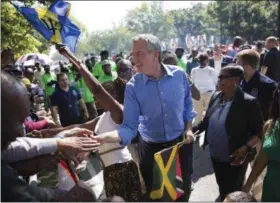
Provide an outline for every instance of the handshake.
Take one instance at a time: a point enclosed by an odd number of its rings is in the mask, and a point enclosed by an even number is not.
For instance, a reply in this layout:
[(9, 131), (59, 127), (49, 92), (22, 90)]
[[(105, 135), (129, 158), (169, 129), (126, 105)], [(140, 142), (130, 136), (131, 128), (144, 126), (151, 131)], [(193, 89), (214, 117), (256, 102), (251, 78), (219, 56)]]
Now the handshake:
[(111, 142), (109, 143), (115, 142), (119, 142), (120, 140), (117, 131), (114, 131), (106, 133), (96, 136), (93, 135), (93, 132), (86, 129), (80, 128), (74, 128), (72, 129), (63, 131), (56, 136), (59, 137), (63, 137), (63, 139), (57, 139), (57, 144), (58, 148), (57, 153), (59, 158), (68, 160), (74, 162), (76, 166), (80, 164), (80, 162), (92, 152), (97, 151), (99, 147), (102, 143)]

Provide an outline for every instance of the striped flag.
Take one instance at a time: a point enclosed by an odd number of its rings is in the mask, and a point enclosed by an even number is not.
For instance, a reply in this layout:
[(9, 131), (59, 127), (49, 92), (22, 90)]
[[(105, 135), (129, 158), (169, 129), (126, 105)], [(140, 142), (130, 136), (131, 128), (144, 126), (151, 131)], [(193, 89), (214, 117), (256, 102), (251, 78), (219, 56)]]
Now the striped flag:
[(174, 146), (163, 150), (157, 153), (155, 153), (154, 158), (155, 161), (153, 171), (153, 186), (152, 190), (150, 194), (150, 198), (155, 200), (170, 201), (174, 201), (181, 197), (184, 193), (183, 187), (183, 183), (181, 167), (179, 155), (179, 150), (183, 143), (179, 143)]

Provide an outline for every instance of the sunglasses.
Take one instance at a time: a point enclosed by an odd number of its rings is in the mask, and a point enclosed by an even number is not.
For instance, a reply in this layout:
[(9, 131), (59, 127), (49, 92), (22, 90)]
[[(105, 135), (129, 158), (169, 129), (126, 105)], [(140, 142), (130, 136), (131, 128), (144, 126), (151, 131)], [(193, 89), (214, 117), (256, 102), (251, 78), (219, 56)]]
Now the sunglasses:
[(225, 75), (219, 75), (218, 78), (220, 80), (226, 79), (234, 77), (235, 76)]

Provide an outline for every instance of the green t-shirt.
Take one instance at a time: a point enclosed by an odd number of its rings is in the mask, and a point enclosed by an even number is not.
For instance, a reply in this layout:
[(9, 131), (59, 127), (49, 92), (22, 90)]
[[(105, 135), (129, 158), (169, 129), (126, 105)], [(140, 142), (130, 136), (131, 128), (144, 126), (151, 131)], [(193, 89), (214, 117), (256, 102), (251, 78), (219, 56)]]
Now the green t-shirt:
[(177, 62), (178, 60), (177, 65), (177, 66), (181, 67), (186, 73), (187, 67), (186, 68), (187, 64), (183, 59), (178, 59), (177, 57)]
[(41, 76), (41, 80), (44, 85), (44, 89), (47, 95), (48, 96), (52, 95), (53, 91), (54, 93), (55, 88), (55, 84), (51, 86), (46, 85), (51, 81), (56, 80), (56, 75), (52, 73), (46, 73)]
[(101, 84), (108, 81), (114, 81), (117, 77), (117, 73), (112, 71), (112, 75), (110, 76), (105, 75), (105, 74), (102, 76), (98, 78), (98, 79)]
[(94, 101), (93, 95), (88, 87), (85, 82), (83, 78), (82, 78), (77, 81), (75, 86), (79, 91), (85, 103), (95, 102)]
[[(104, 73), (102, 68), (102, 64), (101, 63), (103, 62), (97, 62), (92, 71), (92, 73), (94, 76), (99, 78), (100, 77), (104, 76)], [(111, 63), (112, 72), (116, 72), (117, 71), (117, 67), (115, 63), (116, 62), (110, 61)]]
[(67, 74), (69, 83), (73, 82), (74, 81), (74, 77), (75, 77), (73, 72), (70, 70), (69, 71)]

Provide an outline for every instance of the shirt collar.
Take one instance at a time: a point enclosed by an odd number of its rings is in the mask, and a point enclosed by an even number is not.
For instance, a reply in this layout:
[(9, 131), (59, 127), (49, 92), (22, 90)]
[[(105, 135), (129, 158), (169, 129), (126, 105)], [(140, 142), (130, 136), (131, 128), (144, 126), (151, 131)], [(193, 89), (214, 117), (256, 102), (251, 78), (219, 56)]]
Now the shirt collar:
[(260, 72), (257, 70), (252, 77), (248, 82), (244, 79), (243, 79), (241, 84), (243, 85), (246, 84), (252, 83), (254, 81), (258, 80), (260, 75)]
[[(168, 66), (169, 65), (162, 64), (161, 62), (161, 67), (162, 67), (165, 73), (164, 76), (166, 75), (172, 77), (174, 76), (173, 72), (171, 72), (171, 71)], [(143, 73), (143, 78), (144, 84), (146, 84), (148, 80), (156, 80), (152, 78), (151, 77), (147, 76), (144, 74)]]

